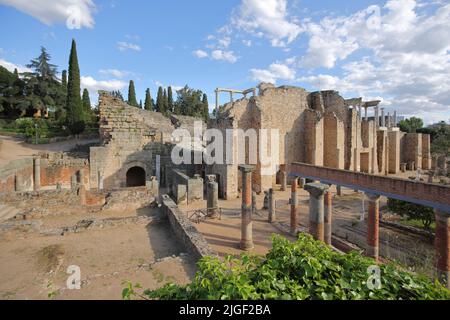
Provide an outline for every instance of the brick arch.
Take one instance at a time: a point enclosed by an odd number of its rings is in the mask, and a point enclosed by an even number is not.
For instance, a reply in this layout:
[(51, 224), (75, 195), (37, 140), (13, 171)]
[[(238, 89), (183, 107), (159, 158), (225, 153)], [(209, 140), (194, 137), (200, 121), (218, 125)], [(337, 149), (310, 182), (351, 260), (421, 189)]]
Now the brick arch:
[(145, 181), (149, 180), (151, 173), (150, 175), (151, 170), (150, 165), (142, 161), (129, 161), (122, 166), (120, 177), (121, 185), (123, 186), (127, 186), (127, 174), (129, 170), (135, 167), (141, 168), (144, 171), (145, 175)]

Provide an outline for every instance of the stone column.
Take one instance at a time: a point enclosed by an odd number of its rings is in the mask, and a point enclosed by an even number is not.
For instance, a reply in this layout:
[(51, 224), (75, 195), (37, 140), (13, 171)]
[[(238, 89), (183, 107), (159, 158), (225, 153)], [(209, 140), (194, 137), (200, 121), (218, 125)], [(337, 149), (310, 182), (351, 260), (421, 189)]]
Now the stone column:
[(285, 171), (280, 171), (281, 187), (281, 191), (285, 191), (287, 187), (287, 175)]
[(310, 222), (309, 231), (312, 236), (317, 240), (324, 241), (324, 193), (329, 189), (329, 185), (318, 183), (309, 183), (305, 185), (305, 190), (309, 192), (310, 196), (309, 207), (309, 216)]
[(368, 199), (368, 211), (367, 234), (367, 248), (366, 255), (378, 261), (379, 255), (379, 203), (380, 195), (372, 194), (367, 193), (366, 195)]
[(306, 184), (306, 179), (304, 178), (300, 178), (298, 179), (299, 183), (299, 187), (301, 188), (304, 188)]
[(104, 178), (101, 172), (102, 171), (98, 171), (98, 188), (99, 190), (103, 190), (104, 186)]
[(384, 108), (381, 108), (381, 127), (385, 127), (385, 117)]
[(242, 165), (238, 167), (242, 174), (242, 203), (241, 226), (241, 240), (240, 245), (241, 249), (246, 250), (252, 249), (254, 246), (252, 236), (252, 205), (251, 201), (252, 189), (252, 171), (254, 170), (254, 166), (246, 165)]
[(16, 172), (15, 177), (15, 191), (21, 192), (25, 190), (23, 178), (21, 174), (17, 174)]
[(209, 175), (205, 178), (207, 178), (207, 213), (208, 217), (214, 218), (218, 217), (218, 185), (216, 181), (216, 176), (214, 175)]
[(77, 186), (77, 175), (75, 174), (74, 173), (71, 177), (71, 190), (74, 190), (72, 191), (76, 190)]
[(40, 190), (41, 186), (40, 171), (40, 159), (41, 158), (37, 157), (33, 159), (34, 167), (34, 190), (36, 191)]
[(269, 191), (269, 197), (268, 195), (269, 201), (269, 215), (268, 219), (269, 223), (276, 221), (276, 211), (275, 198), (275, 194), (273, 188), (270, 188)]
[(365, 111), (365, 115), (364, 118), (366, 122), (368, 119), (368, 107), (364, 107)]
[(379, 108), (377, 105), (375, 108), (375, 128), (378, 129), (376, 128), (380, 127), (379, 116)]
[(298, 194), (297, 190), (298, 180), (297, 178), (294, 178), (291, 185), (291, 196), (290, 203), (291, 207), (290, 224), (290, 231), (292, 235), (295, 235), (298, 223)]
[(387, 127), (390, 128), (391, 128), (391, 117), (390, 112), (388, 112), (387, 119)]
[(324, 224), (325, 222), (324, 229), (324, 240), (326, 244), (331, 246), (332, 240), (331, 242), (332, 236), (332, 195), (330, 190), (325, 191), (324, 200)]
[(342, 196), (342, 187), (339, 185), (337, 185), (336, 188), (337, 192), (337, 196)]
[(445, 286), (450, 290), (450, 213), (442, 212), (438, 210), (435, 210), (436, 225), (435, 232), (435, 256), (438, 279)]
[(252, 212), (255, 213), (256, 213), (257, 207), (257, 195), (256, 191), (252, 191)]
[(393, 120), (393, 126), (396, 127), (397, 127), (397, 111), (394, 111)]

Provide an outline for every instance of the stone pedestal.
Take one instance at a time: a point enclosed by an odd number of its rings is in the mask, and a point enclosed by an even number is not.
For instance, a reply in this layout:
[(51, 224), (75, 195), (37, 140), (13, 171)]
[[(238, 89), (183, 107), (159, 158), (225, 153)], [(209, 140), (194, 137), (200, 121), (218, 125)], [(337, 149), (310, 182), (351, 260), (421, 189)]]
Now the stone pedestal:
[(217, 218), (219, 214), (218, 209), (218, 185), (216, 181), (216, 176), (214, 175), (208, 175), (207, 178), (207, 213), (208, 217), (215, 218)]
[(269, 212), (268, 219), (269, 223), (276, 221), (276, 212), (275, 197), (275, 193), (272, 187), (271, 189), (269, 189), (268, 197), (269, 201), (268, 200), (269, 208)]
[(252, 172), (255, 166), (246, 165), (242, 165), (238, 167), (242, 174), (242, 203), (241, 226), (241, 238), (240, 245), (241, 249), (245, 250), (249, 250), (254, 247), (252, 235)]
[(307, 183), (304, 189), (309, 192), (310, 196), (309, 207), (309, 218), (310, 222), (309, 231), (312, 236), (317, 240), (324, 241), (324, 196), (325, 192), (329, 189), (329, 185), (318, 183)]
[(40, 168), (40, 159), (41, 158), (37, 157), (33, 159), (34, 169), (34, 191), (36, 191), (40, 190), (41, 186), (40, 175), (41, 177)]
[(378, 261), (379, 255), (379, 203), (380, 195), (372, 194), (366, 194), (368, 201), (368, 209), (367, 232), (367, 246), (366, 255)]
[(291, 187), (291, 196), (290, 203), (291, 207), (290, 222), (290, 231), (292, 235), (295, 235), (296, 233), (298, 222), (298, 194), (297, 190), (298, 180), (296, 177), (292, 182)]
[(400, 170), (403, 174), (404, 173), (406, 172), (407, 164), (405, 163), (401, 163), (400, 166)]
[(450, 290), (450, 213), (446, 213), (436, 210), (435, 213), (436, 222), (435, 235), (435, 254), (437, 273), (439, 281)]
[(331, 245), (332, 241), (332, 195), (329, 189), (325, 192), (324, 199), (324, 240), (327, 245)]
[(281, 191), (285, 191), (287, 187), (287, 175), (285, 171), (281, 171), (280, 173), (281, 187)]

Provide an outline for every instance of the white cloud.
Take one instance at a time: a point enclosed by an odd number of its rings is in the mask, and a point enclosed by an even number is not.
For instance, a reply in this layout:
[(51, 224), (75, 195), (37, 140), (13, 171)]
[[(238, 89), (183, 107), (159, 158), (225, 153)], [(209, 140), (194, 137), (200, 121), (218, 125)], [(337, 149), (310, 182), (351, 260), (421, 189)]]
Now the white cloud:
[(141, 49), (139, 45), (128, 42), (117, 42), (117, 46), (120, 51), (132, 50), (137, 51), (141, 51)]
[(133, 74), (131, 73), (133, 72), (121, 70), (115, 69), (103, 69), (99, 70), (99, 73), (106, 76), (111, 76), (115, 78), (123, 78)]
[(269, 69), (251, 69), (252, 78), (254, 81), (263, 82), (276, 83), (277, 79), (286, 80), (291, 80), (291, 81), (295, 79), (295, 71), (284, 64), (274, 63), (269, 66)]
[(231, 63), (235, 63), (238, 59), (239, 58), (235, 56), (233, 51), (214, 50), (214, 51), (211, 52), (211, 58), (214, 60), (223, 60)]
[(81, 76), (80, 83), (82, 91), (85, 87), (88, 90), (91, 98), (91, 102), (95, 101), (94, 97), (98, 97), (98, 91), (101, 90), (110, 91), (114, 91), (121, 90), (127, 87), (128, 83), (127, 82), (115, 79), (107, 80), (97, 80), (90, 76)]
[(202, 50), (197, 50), (192, 53), (198, 58), (204, 58), (208, 57), (208, 53)]
[(218, 40), (218, 43), (219, 47), (224, 48), (228, 48), (231, 43), (231, 38), (226, 36), (226, 37), (223, 38)]
[(96, 9), (94, 2), (91, 0), (60, 0), (56, 1), (52, 0), (0, 0), (0, 4), (11, 6), (27, 14), (32, 16), (47, 25), (51, 25), (55, 23), (66, 23), (67, 27), (73, 29), (73, 28), (78, 29), (84, 27), (92, 28), (94, 25), (94, 21), (92, 14)]
[(272, 45), (279, 46), (284, 46), (295, 40), (302, 30), (300, 26), (289, 20), (287, 9), (287, 0), (267, 0), (263, 1), (259, 0), (243, 0), (238, 10), (237, 17), (231, 18), (232, 25), (236, 28), (257, 36), (264, 35), (271, 40)]
[(242, 40), (242, 42), (245, 46), (250, 47), (252, 46), (252, 41), (250, 40)]
[(27, 67), (9, 62), (3, 59), (0, 59), (0, 65), (7, 69), (8, 71), (13, 72), (15, 71), (13, 70), (17, 68), (17, 69), (19, 73), (26, 72), (31, 72), (32, 70)]

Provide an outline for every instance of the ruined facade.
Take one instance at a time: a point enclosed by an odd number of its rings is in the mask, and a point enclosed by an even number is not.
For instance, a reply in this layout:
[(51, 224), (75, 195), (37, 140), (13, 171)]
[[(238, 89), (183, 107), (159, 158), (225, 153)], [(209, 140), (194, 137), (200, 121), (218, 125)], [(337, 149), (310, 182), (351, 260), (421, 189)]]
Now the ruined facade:
[[(209, 127), (222, 130), (224, 138), (226, 129), (256, 129), (258, 146), (260, 142), (259, 129), (279, 129), (279, 170), (288, 173), (291, 162), (301, 162), (334, 168), (377, 174), (399, 173), (401, 163), (415, 161), (415, 169), (431, 169), (429, 135), (421, 134), (403, 134), (395, 125), (395, 121), (380, 121), (378, 106), (380, 101), (363, 102), (361, 98), (345, 99), (336, 91), (307, 92), (304, 88), (288, 86), (276, 87), (270, 84), (261, 83), (259, 87), (259, 94), (253, 97), (236, 100), (222, 106), (219, 110), (217, 118), (210, 122)], [(219, 185), (219, 195), (224, 198), (237, 196), (240, 190), (238, 163), (231, 164), (215, 164), (208, 167), (208, 173), (215, 174)], [(276, 182), (276, 175), (266, 175), (262, 173), (259, 155), (257, 160), (256, 167), (252, 177), (254, 190), (258, 192), (270, 189)], [(231, 144), (234, 159), (238, 159), (239, 141), (235, 136), (229, 136), (225, 138), (226, 144)], [(376, 116), (369, 120), (367, 115), (367, 108), (374, 108)], [(245, 158), (247, 162), (254, 155), (249, 153), (247, 141)], [(273, 148), (268, 141), (268, 153)]]

